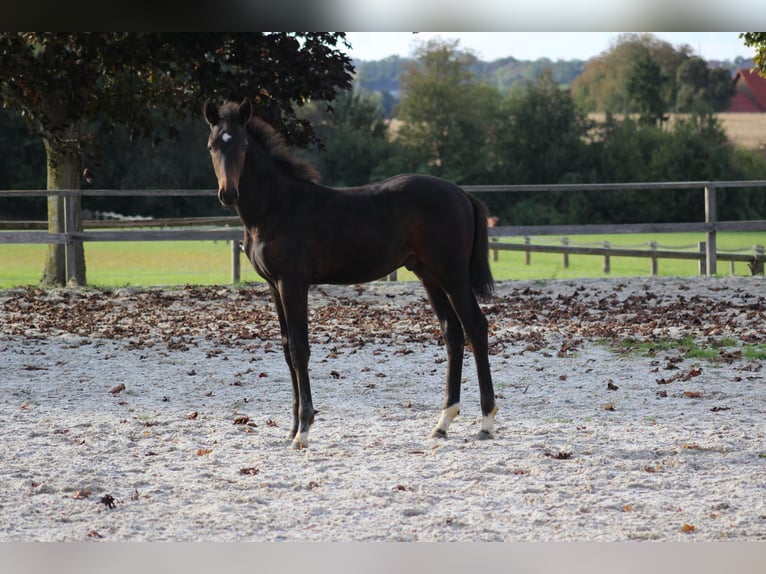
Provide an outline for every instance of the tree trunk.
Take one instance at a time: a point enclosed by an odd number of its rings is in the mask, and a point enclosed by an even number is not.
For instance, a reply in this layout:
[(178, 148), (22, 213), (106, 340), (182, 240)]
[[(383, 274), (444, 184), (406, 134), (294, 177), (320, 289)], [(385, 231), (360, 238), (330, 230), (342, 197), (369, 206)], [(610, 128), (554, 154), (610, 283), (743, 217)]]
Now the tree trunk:
[[(47, 157), (47, 190), (80, 189), (80, 156), (57, 149), (54, 142), (44, 141)], [(72, 210), (71, 218), (75, 231), (82, 231), (81, 201), (80, 197), (66, 198), (59, 196), (48, 196), (48, 233), (63, 233), (65, 229), (65, 218), (67, 206)], [(65, 251), (65, 245), (49, 244), (47, 256), (41, 284), (45, 286), (63, 286), (67, 284), (67, 275)], [(71, 268), (76, 271), (68, 283), (82, 286), (86, 285), (84, 248), (81, 241), (74, 244), (74, 260), (69, 262)]]

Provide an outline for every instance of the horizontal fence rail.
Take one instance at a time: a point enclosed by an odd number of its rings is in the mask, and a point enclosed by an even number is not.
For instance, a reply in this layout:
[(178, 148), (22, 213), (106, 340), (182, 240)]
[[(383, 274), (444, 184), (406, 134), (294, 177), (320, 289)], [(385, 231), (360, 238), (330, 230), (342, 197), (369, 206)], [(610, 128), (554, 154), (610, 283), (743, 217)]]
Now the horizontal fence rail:
[[(530, 253), (560, 253), (565, 260), (571, 254), (600, 256), (604, 258), (604, 271), (609, 273), (609, 258), (613, 256), (649, 258), (652, 262), (652, 272), (656, 274), (656, 260), (664, 258), (699, 260), (700, 274), (717, 274), (717, 261), (746, 261), (754, 273), (763, 273), (764, 261), (763, 247), (754, 246), (752, 255), (718, 252), (716, 233), (720, 231), (766, 231), (766, 220), (742, 221), (718, 221), (716, 215), (716, 189), (758, 188), (766, 189), (766, 180), (752, 181), (700, 181), (598, 184), (510, 185), (461, 186), (468, 192), (476, 194), (495, 193), (651, 190), (659, 189), (672, 190), (698, 189), (704, 192), (705, 222), (670, 223), (500, 226), (490, 228), (490, 248), (496, 255), (499, 250), (526, 252), (528, 261)], [(84, 220), (81, 229), (75, 229), (71, 215), (73, 201), (83, 197), (129, 197), (156, 196), (215, 197), (212, 190), (123, 190), (87, 189), (83, 190), (0, 190), (0, 198), (64, 197), (66, 214), (63, 232), (50, 234), (46, 221), (0, 221), (0, 243), (58, 244), (67, 246), (67, 254), (75, 243), (97, 241), (183, 241), (232, 240), (232, 281), (239, 281), (241, 225), (238, 217), (179, 218), (120, 220)], [(570, 245), (567, 239), (560, 245), (532, 244), (528, 238), (525, 244), (501, 242), (501, 238), (522, 237), (669, 233), (684, 233), (689, 232), (705, 233), (706, 240), (697, 252), (651, 249), (635, 249), (605, 246), (598, 247)], [(76, 271), (67, 257), (67, 278), (75, 277)]]

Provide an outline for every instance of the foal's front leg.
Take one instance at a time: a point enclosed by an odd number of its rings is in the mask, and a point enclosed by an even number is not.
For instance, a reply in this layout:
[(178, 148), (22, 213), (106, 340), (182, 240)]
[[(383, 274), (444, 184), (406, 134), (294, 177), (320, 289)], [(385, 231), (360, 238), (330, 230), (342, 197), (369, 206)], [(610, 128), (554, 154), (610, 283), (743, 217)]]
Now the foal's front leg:
[(292, 425), (287, 437), (290, 442), (293, 441), (298, 431), (299, 423), (299, 391), (297, 375), (292, 361), (289, 342), (287, 324), (283, 307), (279, 291), (276, 285), (270, 285), (272, 297), (276, 308), (280, 327), (281, 341), (286, 362), (289, 368), (292, 385), (292, 404), (293, 418)]
[(291, 372), (293, 379), (293, 401), (294, 423), (292, 445), (296, 448), (303, 448), (308, 446), (308, 433), (315, 416), (311, 394), (308, 368), (310, 353), (308, 337), (308, 311), (307, 307), (308, 291), (308, 284), (300, 281), (292, 280), (279, 280), (277, 288), (283, 312), (287, 338), (286, 352), (289, 356), (288, 363), (291, 367)]

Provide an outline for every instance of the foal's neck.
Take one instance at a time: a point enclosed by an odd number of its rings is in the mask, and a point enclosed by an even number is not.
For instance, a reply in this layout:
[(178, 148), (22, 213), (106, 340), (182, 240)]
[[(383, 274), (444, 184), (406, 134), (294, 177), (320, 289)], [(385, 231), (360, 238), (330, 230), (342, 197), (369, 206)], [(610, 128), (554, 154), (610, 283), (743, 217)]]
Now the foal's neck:
[(286, 197), (290, 192), (290, 178), (281, 173), (273, 159), (251, 140), (251, 144), (248, 149), (245, 164), (240, 182), (240, 198), (237, 209), (241, 219), (247, 228), (258, 228), (275, 224), (284, 205)]

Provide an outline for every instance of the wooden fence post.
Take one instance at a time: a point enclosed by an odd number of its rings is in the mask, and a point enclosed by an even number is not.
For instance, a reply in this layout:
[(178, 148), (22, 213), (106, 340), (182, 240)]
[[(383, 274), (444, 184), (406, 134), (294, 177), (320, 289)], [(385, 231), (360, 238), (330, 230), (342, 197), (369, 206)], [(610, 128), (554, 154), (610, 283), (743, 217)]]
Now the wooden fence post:
[[(603, 261), (602, 270), (604, 274), (609, 274), (611, 269), (610, 268), (610, 256), (607, 252), (603, 257)], [(609, 241), (604, 241), (602, 246), (606, 249), (609, 249), (611, 246)]]
[[(530, 264), (531, 266), (531, 251), (525, 251), (525, 265), (529, 266)], [(531, 243), (531, 239), (529, 236), (525, 236), (524, 239), (524, 244), (526, 245), (530, 245)]]
[(707, 251), (707, 247), (705, 242), (698, 242), (698, 252), (702, 255), (699, 259), (699, 275), (707, 275), (707, 257), (706, 255)]
[(711, 224), (711, 228), (707, 231), (706, 238), (706, 274), (712, 276), (717, 274), (717, 244), (715, 224), (716, 222), (716, 188), (710, 184), (705, 187), (705, 222)]
[[(569, 268), (569, 253), (566, 251), (562, 251), (562, 264), (564, 268)], [(563, 237), (561, 241), (565, 248), (569, 246), (570, 242), (569, 238)]]
[(748, 263), (748, 268), (749, 266), (752, 276), (757, 274), (764, 275), (764, 255), (765, 253), (764, 246), (758, 245), (753, 246), (754, 257), (752, 261)]
[[(650, 257), (650, 272), (651, 276), (658, 276), (658, 259), (655, 257)], [(657, 251), (658, 245), (656, 241), (649, 241), (649, 247), (650, 251)]]
[(231, 261), (231, 282), (235, 284), (240, 282), (241, 278), (241, 259), (240, 255), (241, 251), (241, 241), (237, 240), (232, 240)]

